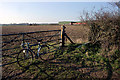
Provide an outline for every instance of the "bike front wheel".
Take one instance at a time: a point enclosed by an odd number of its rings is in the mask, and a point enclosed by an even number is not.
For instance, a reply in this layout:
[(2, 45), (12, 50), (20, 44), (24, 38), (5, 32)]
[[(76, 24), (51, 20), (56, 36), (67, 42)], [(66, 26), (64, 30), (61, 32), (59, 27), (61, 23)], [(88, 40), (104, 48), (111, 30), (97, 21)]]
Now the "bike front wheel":
[(20, 67), (26, 67), (31, 65), (29, 64), (31, 64), (33, 60), (33, 56), (32, 52), (28, 49), (22, 49), (19, 53), (17, 57), (17, 63), (18, 63)]

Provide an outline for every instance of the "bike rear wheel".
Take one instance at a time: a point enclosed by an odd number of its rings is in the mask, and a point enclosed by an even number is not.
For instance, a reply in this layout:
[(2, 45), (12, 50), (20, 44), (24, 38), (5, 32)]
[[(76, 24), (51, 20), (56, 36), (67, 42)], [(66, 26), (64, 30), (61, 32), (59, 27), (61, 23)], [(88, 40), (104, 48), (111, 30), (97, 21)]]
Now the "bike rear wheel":
[(54, 58), (54, 54), (51, 52), (50, 51), (49, 47), (47, 46), (42, 46), (39, 53), (40, 53), (40, 58), (45, 61), (47, 60), (48, 61), (53, 59)]
[(17, 57), (17, 63), (18, 63), (20, 67), (26, 67), (31, 65), (29, 64), (31, 64), (33, 60), (33, 56), (32, 52), (28, 49), (22, 49), (19, 53)]

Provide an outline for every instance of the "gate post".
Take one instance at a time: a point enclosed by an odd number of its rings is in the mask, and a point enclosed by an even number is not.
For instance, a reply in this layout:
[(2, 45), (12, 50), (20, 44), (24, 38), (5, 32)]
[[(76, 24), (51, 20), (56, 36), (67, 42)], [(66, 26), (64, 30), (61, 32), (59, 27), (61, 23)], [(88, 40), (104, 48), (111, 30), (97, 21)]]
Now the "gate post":
[(61, 47), (64, 47), (65, 45), (64, 46), (65, 42), (65, 28), (67, 28), (63, 25), (62, 27), (61, 25), (61, 43), (62, 41)]

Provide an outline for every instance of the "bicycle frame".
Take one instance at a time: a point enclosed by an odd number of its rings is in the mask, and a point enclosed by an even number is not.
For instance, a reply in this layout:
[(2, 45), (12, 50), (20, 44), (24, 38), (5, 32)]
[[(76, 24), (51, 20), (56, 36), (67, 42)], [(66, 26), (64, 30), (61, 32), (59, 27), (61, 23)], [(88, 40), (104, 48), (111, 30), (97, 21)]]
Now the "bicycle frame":
[[(32, 53), (34, 53), (35, 56), (39, 57), (39, 52), (40, 52), (42, 45), (40, 45), (40, 42), (37, 44), (38, 45), (37, 54), (31, 49), (32, 46), (36, 46), (36, 45), (30, 45), (30, 43), (27, 42), (27, 43), (24, 43), (24, 44), (22, 43), (22, 47), (24, 49), (30, 50)], [(28, 57), (29, 55), (27, 50), (26, 57)], [(25, 53), (25, 51), (22, 52)], [(25, 46), (26, 45), (26, 46)], [(26, 48), (25, 47), (26, 47)]]
[(38, 48), (37, 55), (39, 58), (39, 53), (41, 49), (42, 46), (39, 44), (38, 43)]

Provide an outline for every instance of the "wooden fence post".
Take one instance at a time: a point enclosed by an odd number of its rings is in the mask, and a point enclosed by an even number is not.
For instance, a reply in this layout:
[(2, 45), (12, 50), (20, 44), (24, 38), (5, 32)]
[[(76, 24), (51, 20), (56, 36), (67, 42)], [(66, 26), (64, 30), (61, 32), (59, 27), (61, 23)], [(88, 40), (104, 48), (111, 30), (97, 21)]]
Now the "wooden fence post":
[(61, 43), (62, 41), (61, 47), (64, 47), (65, 45), (64, 46), (65, 42), (65, 28), (67, 28), (63, 25), (62, 27), (61, 25), (61, 41), (62, 39)]

